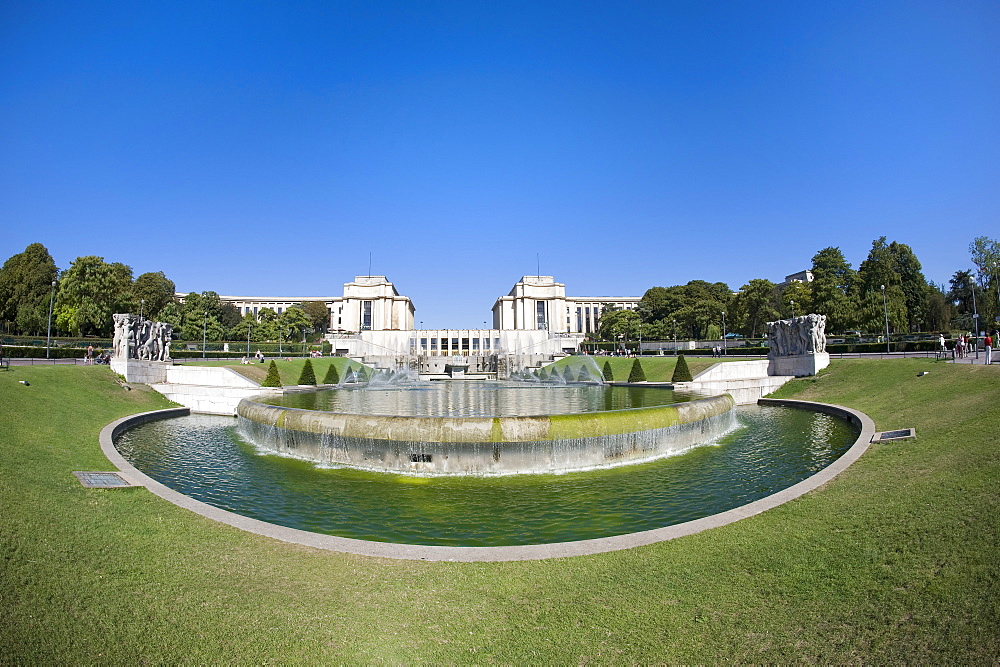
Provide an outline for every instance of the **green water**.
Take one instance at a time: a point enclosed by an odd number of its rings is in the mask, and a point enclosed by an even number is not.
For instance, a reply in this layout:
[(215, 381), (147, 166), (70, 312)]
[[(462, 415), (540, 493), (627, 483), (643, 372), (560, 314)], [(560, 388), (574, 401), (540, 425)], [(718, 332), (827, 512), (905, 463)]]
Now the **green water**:
[(609, 536), (651, 529), (711, 515), (752, 501), (786, 488), (830, 464), (852, 444), (857, 433), (845, 422), (827, 415), (796, 409), (751, 406), (738, 408), (740, 428), (712, 445), (698, 447), (682, 455), (636, 465), (557, 475), (519, 475), (503, 477), (419, 477), (320, 467), (304, 461), (261, 454), (235, 434), (235, 419), (200, 415), (150, 423), (128, 431), (117, 442), (118, 449), (137, 468), (175, 490), (215, 506), (256, 519), (313, 532), (376, 541), (429, 545), (490, 546), (561, 542)]

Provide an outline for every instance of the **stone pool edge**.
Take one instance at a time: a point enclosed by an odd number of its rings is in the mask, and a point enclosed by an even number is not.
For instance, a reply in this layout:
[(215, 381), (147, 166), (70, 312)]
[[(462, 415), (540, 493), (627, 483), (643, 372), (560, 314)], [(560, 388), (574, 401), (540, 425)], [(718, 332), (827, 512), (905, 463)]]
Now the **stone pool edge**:
[(430, 546), (375, 542), (315, 533), (277, 525), (229, 512), (186, 496), (152, 479), (131, 465), (116, 449), (113, 441), (124, 430), (147, 422), (187, 415), (191, 411), (185, 407), (134, 414), (117, 420), (102, 428), (99, 438), (102, 451), (130, 482), (142, 486), (167, 501), (205, 517), (245, 531), (291, 543), (327, 550), (381, 558), (455, 562), (492, 562), (546, 559), (597, 554), (643, 546), (678, 538), (729, 524), (779, 506), (827, 483), (852, 464), (867, 450), (876, 431), (874, 421), (863, 412), (838, 405), (787, 399), (759, 399), (758, 404), (814, 410), (844, 418), (861, 429), (854, 443), (842, 456), (819, 472), (783, 490), (748, 504), (707, 517), (660, 528), (617, 536), (551, 544), (483, 547)]

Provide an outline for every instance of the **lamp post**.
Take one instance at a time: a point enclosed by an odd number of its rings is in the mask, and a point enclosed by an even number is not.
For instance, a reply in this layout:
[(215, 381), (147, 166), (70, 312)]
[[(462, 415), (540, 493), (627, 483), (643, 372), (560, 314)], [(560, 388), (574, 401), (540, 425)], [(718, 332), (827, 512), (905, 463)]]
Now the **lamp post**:
[(204, 312), (203, 327), (203, 345), (202, 349), (203, 355), (203, 359), (206, 358), (207, 329), (207, 312), (208, 311)]
[(794, 309), (795, 304), (794, 300), (790, 300), (792, 317), (793, 319), (795, 316), (795, 307)]
[(727, 354), (726, 328), (725, 315), (725, 311), (722, 311), (722, 318), (723, 340), (723, 355), (726, 356)]
[(57, 282), (54, 279), (51, 283), (50, 297), (50, 301), (48, 315), (47, 340), (46, 351), (46, 359), (49, 359), (50, 354), (51, 334), (51, 324), (54, 295), (54, 290)]
[(672, 328), (673, 334), (673, 345), (675, 356), (677, 355), (677, 348), (676, 325), (676, 320), (674, 317), (672, 320), (673, 330)]
[(888, 355), (890, 353), (889, 332), (889, 326), (887, 312), (887, 304), (885, 290), (885, 286), (883, 283), (880, 287), (882, 292), (884, 309), (885, 324), (886, 338), (886, 351)]
[(976, 359), (979, 360), (979, 317), (975, 292), (975, 278), (972, 281), (972, 292), (974, 313), (973, 316), (974, 327), (973, 338), (976, 348)]
[(250, 346), (251, 330), (252, 324), (248, 319), (248, 324), (247, 347), (247, 352), (246, 354), (248, 361), (250, 356)]
[(145, 299), (141, 299), (140, 302), (140, 322), (142, 319), (143, 315), (144, 305)]

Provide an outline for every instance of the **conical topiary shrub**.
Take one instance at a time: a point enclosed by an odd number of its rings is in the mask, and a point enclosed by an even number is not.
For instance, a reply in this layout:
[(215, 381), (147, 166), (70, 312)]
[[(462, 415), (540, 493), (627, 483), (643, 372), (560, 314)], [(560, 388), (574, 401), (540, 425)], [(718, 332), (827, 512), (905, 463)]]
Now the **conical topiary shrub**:
[(591, 380), (590, 374), (585, 366), (581, 366), (579, 372), (576, 379), (580, 382), (585, 382)]
[(638, 382), (646, 382), (646, 377), (639, 359), (635, 357), (631, 368), (628, 380), (629, 383)]
[(357, 382), (366, 382), (369, 380), (369, 376), (367, 370), (364, 366), (357, 367)]
[(323, 384), (329, 384), (334, 385), (339, 384), (340, 380), (340, 376), (335, 363), (331, 362), (328, 368), (323, 380)]
[(266, 387), (281, 387), (282, 385), (278, 369), (274, 360), (271, 360), (266, 376), (261, 386)]
[(313, 367), (310, 360), (306, 359), (298, 380), (298, 385), (316, 385), (317, 383)]
[(539, 368), (535, 374), (541, 380), (548, 380), (548, 372), (543, 368)]
[(673, 382), (691, 382), (693, 379), (684, 355), (680, 353), (671, 380)]
[(605, 382), (610, 382), (614, 381), (613, 372), (609, 361), (605, 360), (603, 367), (602, 372)]
[(572, 382), (576, 380), (571, 369), (568, 365), (563, 369), (563, 377), (566, 382)]

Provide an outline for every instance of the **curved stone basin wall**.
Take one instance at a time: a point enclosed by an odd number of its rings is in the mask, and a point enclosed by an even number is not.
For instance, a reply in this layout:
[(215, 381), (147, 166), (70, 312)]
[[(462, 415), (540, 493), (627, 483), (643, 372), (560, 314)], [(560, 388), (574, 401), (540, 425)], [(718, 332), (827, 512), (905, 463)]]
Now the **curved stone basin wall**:
[(655, 458), (676, 453), (710, 441), (737, 426), (733, 400), (728, 394), (672, 405), (579, 414), (514, 417), (426, 417), (344, 414), (267, 405), (243, 398), (237, 409), (240, 429), (245, 438), (266, 450), (319, 462), (392, 472), (446, 474), (501, 474), (555, 472), (605, 466)]

